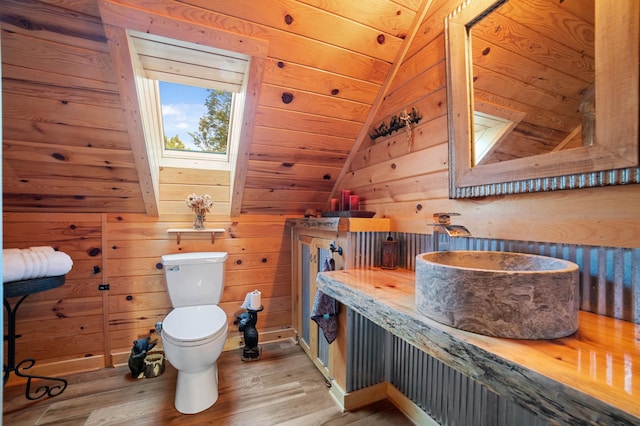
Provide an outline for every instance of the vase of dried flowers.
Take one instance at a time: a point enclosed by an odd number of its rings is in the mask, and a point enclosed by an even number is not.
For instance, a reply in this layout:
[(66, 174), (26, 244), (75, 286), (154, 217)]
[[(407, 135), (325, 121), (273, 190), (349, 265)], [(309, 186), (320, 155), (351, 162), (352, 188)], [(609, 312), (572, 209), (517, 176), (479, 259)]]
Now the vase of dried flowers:
[(202, 230), (206, 228), (204, 224), (206, 215), (209, 212), (213, 205), (213, 202), (209, 194), (199, 195), (192, 193), (187, 197), (185, 201), (188, 207), (190, 207), (194, 213), (194, 219), (193, 228), (197, 230)]
[(195, 213), (194, 216), (193, 228), (197, 230), (204, 230), (205, 228), (204, 222), (205, 220), (205, 215), (203, 214)]

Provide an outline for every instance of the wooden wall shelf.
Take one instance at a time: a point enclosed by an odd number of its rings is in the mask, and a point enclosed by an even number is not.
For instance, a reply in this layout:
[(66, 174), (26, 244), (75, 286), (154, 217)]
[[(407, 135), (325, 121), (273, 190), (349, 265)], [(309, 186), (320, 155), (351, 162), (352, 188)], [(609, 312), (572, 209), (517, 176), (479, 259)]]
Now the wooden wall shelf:
[(287, 226), (301, 229), (330, 231), (341, 232), (389, 232), (391, 223), (389, 218), (372, 218), (324, 217), (322, 218), (290, 218), (286, 220)]
[(198, 230), (189, 228), (179, 229), (181, 228), (174, 228), (166, 230), (169, 233), (175, 233), (177, 238), (177, 244), (180, 244), (181, 240), (182, 233), (197, 234), (202, 233), (206, 234), (210, 234), (211, 238), (211, 243), (214, 244), (215, 242), (215, 233), (222, 233), (226, 231), (222, 228), (211, 228), (202, 230)]

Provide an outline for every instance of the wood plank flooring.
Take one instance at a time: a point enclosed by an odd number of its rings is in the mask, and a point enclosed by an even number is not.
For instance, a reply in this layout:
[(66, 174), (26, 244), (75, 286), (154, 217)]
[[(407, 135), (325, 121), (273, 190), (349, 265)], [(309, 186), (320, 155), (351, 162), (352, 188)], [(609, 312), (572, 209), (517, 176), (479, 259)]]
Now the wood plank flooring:
[(184, 425), (283, 425), (287, 426), (328, 425), (412, 425), (411, 421), (388, 401), (382, 401), (353, 412), (343, 413), (329, 392), (324, 379), (298, 345), (291, 341), (262, 344), (263, 351), (260, 360), (253, 362), (241, 362), (239, 350), (224, 352), (219, 359), (219, 399), (213, 407), (194, 415), (181, 415), (173, 406), (176, 371), (168, 362), (165, 374), (153, 379), (132, 379), (126, 366), (65, 377), (70, 382), (64, 393), (58, 396), (33, 402), (24, 398), (24, 385), (4, 388), (3, 424), (15, 426), (40, 425)]

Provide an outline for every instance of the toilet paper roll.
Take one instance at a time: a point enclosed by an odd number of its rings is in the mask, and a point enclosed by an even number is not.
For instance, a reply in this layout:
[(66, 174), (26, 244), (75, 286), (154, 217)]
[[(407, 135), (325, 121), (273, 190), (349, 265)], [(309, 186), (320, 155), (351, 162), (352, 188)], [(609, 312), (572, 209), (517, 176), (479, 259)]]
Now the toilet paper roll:
[(261, 306), (261, 292), (258, 290), (254, 290), (254, 291), (250, 293), (250, 308), (256, 310), (260, 308)]

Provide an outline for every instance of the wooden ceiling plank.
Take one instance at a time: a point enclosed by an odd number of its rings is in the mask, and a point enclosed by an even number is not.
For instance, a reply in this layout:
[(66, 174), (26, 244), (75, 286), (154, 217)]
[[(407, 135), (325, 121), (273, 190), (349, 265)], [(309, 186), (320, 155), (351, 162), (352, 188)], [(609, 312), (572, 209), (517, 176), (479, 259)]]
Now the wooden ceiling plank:
[(45, 84), (29, 81), (8, 78), (4, 77), (2, 84), (3, 93), (10, 93), (20, 95), (52, 100), (66, 104), (70, 103), (112, 108), (121, 108), (120, 101), (118, 94), (102, 91)]
[(267, 188), (257, 189), (249, 188), (244, 191), (247, 198), (253, 202), (269, 202), (272, 204), (277, 204), (294, 200), (297, 202), (303, 202), (324, 203), (328, 195), (327, 191), (322, 192), (313, 190), (313, 191), (282, 189), (265, 189)]
[(452, 0), (432, 0), (428, 10), (429, 14), (424, 17), (421, 22), (418, 22), (419, 28), (413, 33), (413, 41), (405, 56), (405, 60), (414, 56), (418, 51), (426, 49), (427, 47), (435, 38), (442, 37), (444, 28), (444, 21), (443, 16), (447, 16), (451, 10), (458, 6), (461, 2), (452, 2)]
[(387, 0), (372, 0), (345, 2), (338, 0), (329, 1), (323, 0), (298, 0), (304, 3), (308, 4), (359, 23), (399, 37), (407, 34), (415, 15), (415, 8), (405, 6), (405, 2), (394, 2)]
[(332, 153), (349, 153), (353, 144), (353, 139), (330, 135), (311, 133), (303, 131), (297, 131), (260, 126), (255, 126), (252, 148), (255, 145), (293, 149), (321, 151), (326, 151)]
[[(107, 165), (99, 166), (75, 165), (68, 167), (58, 163), (41, 163), (23, 159), (21, 160), (12, 160), (11, 165), (13, 169), (20, 178), (65, 178), (82, 180), (85, 179), (93, 179), (109, 181), (118, 183), (123, 182), (137, 182), (138, 180), (136, 169), (129, 167), (111, 167)], [(3, 185), (7, 185), (10, 181), (6, 181)]]
[(272, 162), (249, 160), (250, 166), (248, 173), (249, 176), (260, 176), (258, 175), (277, 177), (287, 179), (293, 177), (309, 179), (313, 180), (315, 179), (327, 181), (333, 180), (330, 176), (336, 176), (341, 169), (335, 166), (333, 167), (313, 165), (303, 165), (295, 163), (281, 162)]
[(45, 63), (47, 71), (64, 76), (68, 76), (105, 82), (114, 82), (114, 75), (108, 53), (88, 50), (49, 41), (7, 31), (2, 31), (2, 51), (3, 65), (8, 64), (26, 68), (40, 70)]
[[(283, 32), (306, 39), (318, 41), (389, 63), (393, 60), (402, 43), (402, 38), (395, 33), (383, 33), (379, 30), (330, 12), (322, 8), (317, 8), (292, 0), (272, 0), (268, 2), (257, 2), (253, 0), (237, 0), (226, 2), (219, 2), (215, 4), (215, 13), (230, 16), (248, 21), (256, 20), (269, 32), (274, 31)], [(207, 10), (212, 9), (210, 0), (181, 0), (181, 3), (187, 4)], [(384, 9), (376, 11), (381, 14), (385, 13), (392, 17), (396, 16), (397, 10)], [(406, 13), (415, 14), (411, 10)]]
[(97, 4), (94, 1), (88, 2), (85, 0), (37, 0), (38, 2), (43, 3), (50, 4), (73, 12), (77, 14), (83, 14), (88, 16), (99, 17), (99, 12)]
[(448, 170), (442, 170), (436, 172), (421, 175), (398, 179), (390, 182), (374, 183), (365, 183), (361, 185), (352, 187), (352, 190), (360, 196), (361, 204), (367, 202), (367, 199), (375, 199), (376, 203), (381, 202), (388, 202), (389, 203), (420, 200), (441, 199), (448, 199), (448, 187), (442, 183), (446, 181)]
[(380, 88), (378, 84), (314, 68), (293, 63), (280, 61), (269, 57), (266, 63), (264, 82), (270, 84), (326, 95), (331, 95), (332, 97), (370, 104), (373, 102)]
[(68, 146), (48, 143), (24, 142), (20, 142), (3, 139), (3, 158), (13, 161), (17, 161), (27, 159), (34, 162), (56, 164), (68, 166), (82, 165), (115, 167), (126, 168), (136, 168), (130, 151), (106, 149), (87, 147)]
[(391, 67), (391, 63), (314, 40), (308, 39), (293, 35), (285, 31), (271, 30), (269, 34), (270, 46), (269, 57), (280, 60), (322, 70), (376, 84), (382, 84)]
[[(232, 2), (216, 3), (214, 8), (202, 9), (176, 2), (165, 4), (152, 0), (139, 1), (134, 8), (119, 1), (111, 0), (99, 0), (106, 10), (103, 14), (105, 22), (142, 32), (146, 32), (206, 45), (217, 43), (216, 47), (248, 54), (254, 57), (266, 58), (267, 50), (270, 57), (314, 67), (368, 81), (381, 83), (390, 68), (389, 62), (316, 40), (299, 36), (288, 31), (275, 29), (220, 13), (217, 9)], [(184, 20), (187, 15), (189, 20)]]
[[(174, 39), (213, 47), (241, 53), (254, 57), (266, 57), (269, 43), (249, 34), (241, 35), (230, 28), (245, 28), (250, 25), (230, 19), (226, 19), (225, 23), (229, 28), (204, 20), (193, 14), (193, 8), (174, 4), (169, 4), (152, 0), (142, 0), (133, 5), (117, 0), (98, 0), (103, 23), (141, 32), (154, 34)], [(188, 21), (185, 17), (189, 17)]]
[(369, 109), (369, 105), (357, 102), (333, 98), (329, 96), (316, 94), (304, 91), (292, 90), (286, 87), (264, 84), (262, 90), (260, 100), (260, 105), (275, 108), (306, 113), (335, 118), (359, 122), (365, 117)]
[(398, 179), (409, 178), (420, 175), (421, 170), (444, 171), (448, 169), (448, 153), (446, 144), (442, 145), (443, 144), (424, 150), (424, 155), (414, 156), (405, 156), (376, 164), (354, 171), (351, 176), (350, 181), (350, 186), (357, 187), (373, 184), (379, 184), (393, 181)]
[(77, 196), (82, 197), (86, 196), (127, 197), (136, 197), (139, 193), (139, 187), (137, 183), (123, 182), (116, 185), (113, 182), (88, 179), (83, 180), (83, 184), (78, 184), (78, 179), (71, 179), (51, 178), (46, 178), (24, 179), (18, 180), (16, 184), (10, 186), (4, 189), (3, 194), (41, 194), (71, 196)]
[(264, 145), (256, 144), (254, 140), (250, 157), (251, 160), (266, 161), (278, 161), (284, 158), (293, 163), (326, 166), (332, 166), (343, 163), (347, 155), (346, 153), (323, 151), (317, 151), (306, 149), (293, 149), (284, 147), (269, 145)]
[(52, 6), (42, 2), (33, 0), (3, 0), (0, 12), (3, 30), (35, 37), (57, 43), (64, 44), (93, 51), (99, 51), (108, 54), (104, 32), (100, 20), (90, 16), (85, 16), (80, 19), (69, 19), (69, 11), (56, 6)]
[[(397, 115), (404, 109), (406, 109), (406, 105), (411, 105), (417, 107), (416, 103), (419, 98), (427, 96), (440, 90), (446, 91), (446, 68), (444, 62), (440, 62), (433, 66), (424, 70), (419, 76), (420, 86), (414, 85), (405, 85), (390, 93), (386, 96), (384, 105), (379, 108), (377, 117), (374, 122), (374, 126), (384, 119), (388, 119), (391, 115)], [(418, 111), (424, 115), (424, 111), (418, 110)]]
[(263, 106), (259, 106), (256, 119), (256, 125), (261, 126), (320, 134), (323, 134), (354, 139), (361, 127), (361, 123), (329, 117), (325, 117), (293, 111), (281, 110)]
[(420, 8), (423, 3), (421, 0), (391, 0), (392, 2), (406, 7), (411, 10), (418, 12), (420, 11)]
[(57, 100), (24, 95), (8, 92), (4, 92), (4, 102), (12, 106), (2, 112), (5, 118), (58, 123), (82, 127), (93, 127), (103, 129), (119, 131), (125, 130), (125, 125), (122, 121), (122, 111), (118, 108), (103, 107), (94, 105), (80, 104), (63, 99)]
[[(8, 79), (19, 80), (34, 83), (40, 83), (53, 86), (68, 88), (73, 88), (91, 90), (98, 92), (113, 93), (117, 93), (117, 87), (115, 82), (108, 82), (54, 73), (47, 70), (30, 68), (3, 62), (2, 65), (2, 75), (4, 79)], [(6, 53), (3, 57), (7, 57)]]
[(245, 190), (251, 189), (262, 190), (312, 191), (328, 193), (331, 188), (331, 182), (305, 179), (304, 177), (294, 181), (290, 179), (275, 178), (270, 176), (265, 176), (255, 177), (249, 176), (246, 180)]
[(6, 120), (3, 124), (3, 138), (19, 142), (36, 142), (70, 146), (120, 150), (129, 151), (130, 147), (126, 132), (103, 129), (73, 126), (57, 123), (38, 122), (29, 120), (16, 119)]
[(99, 213), (107, 211), (118, 211), (123, 213), (130, 212), (132, 213), (139, 212), (144, 209), (143, 201), (138, 197), (131, 198), (109, 197), (84, 197), (80, 198), (73, 196), (51, 196), (47, 194), (31, 195), (21, 195), (7, 194), (3, 200), (3, 211), (45, 211), (49, 213), (81, 213), (92, 212)]

